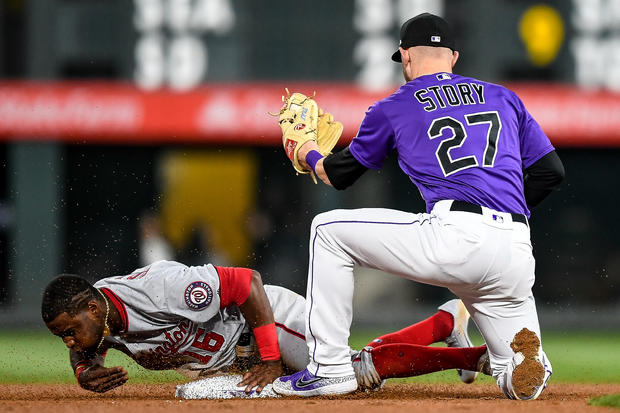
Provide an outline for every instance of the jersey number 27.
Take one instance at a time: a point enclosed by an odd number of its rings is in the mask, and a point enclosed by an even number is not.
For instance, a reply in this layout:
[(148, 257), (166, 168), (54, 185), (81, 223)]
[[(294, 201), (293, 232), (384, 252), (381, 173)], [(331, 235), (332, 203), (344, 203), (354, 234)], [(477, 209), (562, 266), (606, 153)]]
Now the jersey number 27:
[[(442, 136), (444, 129), (451, 129), (451, 136), (440, 143), (436, 152), (436, 156), (443, 172), (446, 177), (456, 172), (469, 168), (479, 166), (477, 158), (472, 155), (454, 159), (449, 155), (452, 149), (461, 147), (465, 142), (467, 135), (466, 129), (462, 122), (450, 116), (434, 119), (427, 131), (428, 136), (431, 140)], [(475, 113), (464, 115), (468, 126), (489, 124), (486, 139), (486, 146), (483, 157), (482, 167), (493, 167), (497, 152), (497, 146), (502, 125), (499, 115), (497, 111)]]

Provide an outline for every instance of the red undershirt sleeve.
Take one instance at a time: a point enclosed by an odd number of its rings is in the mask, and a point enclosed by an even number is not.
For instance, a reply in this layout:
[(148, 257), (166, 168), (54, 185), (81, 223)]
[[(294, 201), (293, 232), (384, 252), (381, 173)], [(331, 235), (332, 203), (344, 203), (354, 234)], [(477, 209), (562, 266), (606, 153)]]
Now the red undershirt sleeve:
[(220, 308), (224, 308), (233, 304), (240, 305), (244, 303), (249, 296), (252, 276), (252, 270), (247, 268), (227, 267), (223, 267), (215, 266), (220, 279)]

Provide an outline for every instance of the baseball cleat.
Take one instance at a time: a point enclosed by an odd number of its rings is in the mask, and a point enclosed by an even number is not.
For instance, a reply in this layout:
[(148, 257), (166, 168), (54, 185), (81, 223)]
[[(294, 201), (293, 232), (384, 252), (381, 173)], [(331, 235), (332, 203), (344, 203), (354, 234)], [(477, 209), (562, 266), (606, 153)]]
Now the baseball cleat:
[(278, 394), (285, 396), (295, 396), (304, 397), (347, 394), (357, 390), (358, 384), (355, 375), (351, 375), (339, 377), (319, 377), (312, 374), (306, 369), (288, 376), (280, 377), (273, 382), (272, 389)]
[(542, 393), (552, 373), (551, 365), (548, 360), (542, 349), (540, 341), (536, 334), (526, 328), (524, 328), (516, 334), (510, 346), (515, 353), (512, 359), (513, 368), (511, 377), (509, 375), (509, 388), (514, 398), (521, 400), (534, 400)]
[(490, 359), (488, 351), (487, 351), (481, 355), (477, 363), (477, 371), (482, 373), (486, 375), (492, 376), (492, 370), (490, 366)]
[[(461, 348), (466, 347), (474, 347), (468, 335), (467, 327), (470, 316), (467, 310), (460, 299), (453, 299), (441, 305), (438, 309), (449, 313), (453, 316), (454, 324), (452, 332), (444, 341), (448, 347), (457, 347)], [(468, 384), (474, 382), (479, 372), (457, 369), (457, 372), (461, 381)]]
[(363, 348), (361, 351), (356, 351), (352, 353), (352, 364), (359, 387), (362, 390), (380, 390), (386, 382), (382, 380), (376, 370), (372, 358), (372, 354), (373, 347), (368, 346)]

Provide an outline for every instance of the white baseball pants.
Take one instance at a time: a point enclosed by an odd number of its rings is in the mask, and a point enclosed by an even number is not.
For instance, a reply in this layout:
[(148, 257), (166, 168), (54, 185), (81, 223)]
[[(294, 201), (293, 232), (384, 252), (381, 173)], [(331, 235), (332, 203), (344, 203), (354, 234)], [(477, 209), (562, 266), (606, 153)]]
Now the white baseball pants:
[(513, 222), (510, 214), (495, 211), (482, 207), (483, 214), (449, 210), (453, 201), (439, 201), (430, 213), (416, 214), (386, 209), (335, 210), (317, 215), (312, 224), (309, 249), (309, 269), (306, 302), (306, 339), (310, 356), (309, 371), (316, 375), (330, 377), (353, 374), (348, 344), (349, 332), (352, 319), (352, 303), (354, 286), (353, 271), (354, 265), (377, 269), (419, 282), (448, 288), (461, 298), (485, 340), (488, 347), (493, 375), (506, 394), (506, 375), (513, 371), (508, 366), (514, 354), (510, 347), (514, 335), (524, 327), (541, 336), (532, 290), (535, 262), (532, 252), (529, 227), (525, 223)]

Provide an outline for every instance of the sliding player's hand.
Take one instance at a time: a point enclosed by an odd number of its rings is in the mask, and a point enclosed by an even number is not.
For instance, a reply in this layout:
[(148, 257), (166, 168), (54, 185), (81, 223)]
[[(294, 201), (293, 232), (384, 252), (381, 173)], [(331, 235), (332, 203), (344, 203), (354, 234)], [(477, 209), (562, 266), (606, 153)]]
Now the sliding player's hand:
[(129, 378), (128, 374), (123, 367), (114, 367), (108, 368), (97, 365), (93, 365), (81, 371), (78, 377), (78, 383), (83, 388), (95, 392), (102, 393), (123, 385)]
[(237, 387), (246, 386), (245, 391), (247, 394), (256, 387), (256, 391), (260, 393), (266, 385), (272, 383), (277, 378), (283, 375), (283, 370), (281, 360), (277, 360), (273, 361), (264, 361), (253, 367), (247, 372), (244, 375), (242, 380)]

